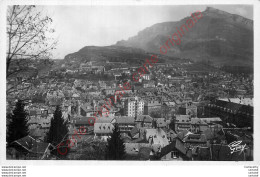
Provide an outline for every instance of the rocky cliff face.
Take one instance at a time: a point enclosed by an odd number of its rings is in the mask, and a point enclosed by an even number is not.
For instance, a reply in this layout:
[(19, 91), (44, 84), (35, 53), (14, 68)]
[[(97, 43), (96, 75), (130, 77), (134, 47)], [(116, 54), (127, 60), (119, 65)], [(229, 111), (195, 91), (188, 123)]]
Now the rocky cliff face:
[[(196, 61), (205, 60), (209, 60), (214, 63), (222, 65), (232, 65), (253, 66), (253, 21), (238, 15), (228, 13), (214, 8), (209, 7), (204, 11), (202, 13), (202, 18), (189, 29), (181, 39), (181, 44), (170, 48), (166, 55), (184, 58), (189, 58)], [(126, 40), (117, 42), (116, 46), (122, 46), (140, 48), (149, 52), (160, 53), (160, 48), (168, 39), (173, 33), (177, 32), (176, 27), (179, 28), (189, 19), (193, 17), (190, 16), (176, 22), (167, 22), (156, 24), (141, 31), (137, 35)]]
[(209, 16), (217, 18), (222, 16), (222, 18), (226, 18), (226, 20), (231, 22), (236, 23), (243, 25), (250, 30), (253, 30), (253, 21), (249, 19), (243, 17), (235, 14), (231, 14), (217, 9), (210, 7), (206, 7), (208, 8), (204, 11), (204, 15), (207, 16)]

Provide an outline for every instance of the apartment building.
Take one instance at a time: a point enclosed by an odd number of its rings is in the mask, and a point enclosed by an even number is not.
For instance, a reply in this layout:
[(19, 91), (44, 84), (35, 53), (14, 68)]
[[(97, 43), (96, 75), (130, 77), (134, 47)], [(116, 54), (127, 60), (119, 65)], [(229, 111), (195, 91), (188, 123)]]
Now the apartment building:
[(138, 97), (132, 97), (127, 99), (126, 99), (124, 103), (124, 112), (125, 116), (134, 117), (138, 115), (143, 115), (144, 113), (144, 100)]

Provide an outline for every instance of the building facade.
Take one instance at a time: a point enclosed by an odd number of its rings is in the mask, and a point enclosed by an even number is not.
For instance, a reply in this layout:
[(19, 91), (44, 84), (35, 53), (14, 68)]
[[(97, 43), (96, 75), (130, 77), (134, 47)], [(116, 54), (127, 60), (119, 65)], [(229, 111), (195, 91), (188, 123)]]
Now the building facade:
[(129, 98), (125, 100), (124, 105), (124, 112), (125, 116), (134, 117), (138, 115), (143, 115), (144, 113), (144, 100), (140, 98), (136, 97), (132, 98)]

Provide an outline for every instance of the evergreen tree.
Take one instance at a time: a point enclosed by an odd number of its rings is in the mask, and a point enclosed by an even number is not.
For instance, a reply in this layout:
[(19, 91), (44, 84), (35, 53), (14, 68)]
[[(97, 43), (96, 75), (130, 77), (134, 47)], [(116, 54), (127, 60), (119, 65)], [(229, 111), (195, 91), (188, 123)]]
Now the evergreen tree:
[(108, 144), (106, 148), (106, 159), (109, 160), (123, 160), (125, 156), (125, 146), (123, 141), (120, 135), (120, 132), (117, 124), (116, 123), (112, 134), (112, 135), (108, 140)]
[(28, 119), (28, 114), (24, 109), (25, 104), (24, 103), (22, 100), (18, 100), (16, 104), (15, 108), (12, 113), (13, 114), (7, 114), (7, 121), (8, 119), (7, 126), (7, 140), (8, 144), (9, 144), (14, 141), (24, 137), (28, 135), (29, 134), (28, 123), (27, 125)]
[(171, 121), (169, 125), (169, 127), (170, 129), (175, 131), (175, 118), (176, 120), (175, 116), (173, 116)]
[(153, 118), (161, 118), (162, 117), (160, 112), (158, 111), (154, 111), (150, 113), (150, 116)]
[[(60, 150), (61, 152), (65, 152), (67, 148), (68, 151), (69, 149), (69, 148), (65, 146), (69, 145), (69, 143), (67, 143), (68, 137), (68, 128), (66, 123), (62, 117), (62, 113), (60, 107), (61, 106), (57, 106), (55, 112), (54, 111), (54, 116), (51, 120), (51, 125), (48, 133), (47, 134), (47, 142), (52, 144), (52, 145), (56, 146), (60, 145), (59, 151)], [(51, 152), (56, 155), (60, 157), (64, 157), (59, 153), (58, 153), (57, 149), (55, 149)]]
[(152, 126), (153, 128), (157, 128), (157, 124), (156, 120), (153, 119), (152, 122)]

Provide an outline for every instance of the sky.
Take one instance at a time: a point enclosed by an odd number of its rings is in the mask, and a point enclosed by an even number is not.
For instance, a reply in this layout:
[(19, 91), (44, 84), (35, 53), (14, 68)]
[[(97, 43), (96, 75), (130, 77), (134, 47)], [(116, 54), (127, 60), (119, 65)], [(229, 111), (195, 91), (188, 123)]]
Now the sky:
[[(54, 38), (58, 38), (58, 43), (57, 48), (53, 53), (53, 59), (63, 59), (66, 55), (77, 51), (86, 46), (105, 46), (112, 45), (121, 40), (126, 40), (130, 37), (137, 35), (138, 32), (146, 28), (155, 24), (170, 21), (177, 21), (185, 17), (190, 16), (191, 13), (197, 11), (204, 11), (208, 5), (179, 5), (177, 6), (38, 6), (41, 10), (53, 19), (52, 27), (56, 30)], [(213, 7), (230, 13), (240, 15), (253, 20), (253, 7), (244, 5), (209, 5), (209, 7)]]

